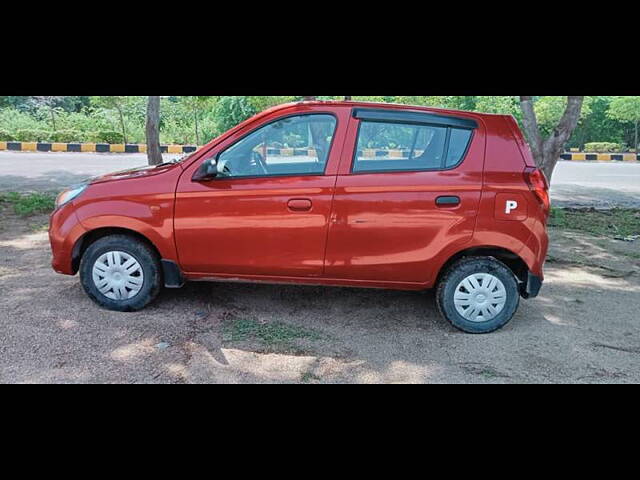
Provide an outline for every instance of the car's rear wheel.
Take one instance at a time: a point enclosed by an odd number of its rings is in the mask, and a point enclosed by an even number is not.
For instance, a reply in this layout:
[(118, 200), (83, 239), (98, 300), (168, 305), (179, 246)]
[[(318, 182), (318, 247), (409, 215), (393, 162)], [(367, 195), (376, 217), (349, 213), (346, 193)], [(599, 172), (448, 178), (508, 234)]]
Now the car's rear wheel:
[(451, 266), (444, 275), (439, 284), (436, 296), (439, 309), (443, 316), (457, 328), (469, 333), (488, 333), (501, 328), (509, 322), (515, 313), (519, 304), (519, 293), (517, 279), (511, 270), (501, 262), (491, 257), (465, 257)]
[(142, 309), (158, 295), (161, 287), (161, 267), (157, 256), (150, 246), (135, 238), (125, 235), (110, 235), (99, 239), (90, 245), (83, 255), (80, 266), (80, 275), (82, 286), (89, 297), (97, 304), (108, 309), (118, 311), (134, 311)]

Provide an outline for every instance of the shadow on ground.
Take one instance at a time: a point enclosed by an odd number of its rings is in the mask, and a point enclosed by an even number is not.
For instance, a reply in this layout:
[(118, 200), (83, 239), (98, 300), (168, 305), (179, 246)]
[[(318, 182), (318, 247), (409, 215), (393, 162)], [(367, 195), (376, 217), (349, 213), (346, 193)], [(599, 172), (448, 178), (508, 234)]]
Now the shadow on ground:
[(616, 207), (623, 208), (640, 208), (640, 194), (612, 188), (590, 187), (575, 185), (559, 184), (552, 186), (551, 195), (553, 205), (557, 207), (581, 207), (612, 208)]
[(37, 176), (31, 177), (12, 175), (0, 175), (0, 191), (51, 191), (58, 192), (67, 187), (73, 185), (80, 183), (91, 177), (89, 174), (74, 174), (61, 170), (59, 171), (49, 171)]

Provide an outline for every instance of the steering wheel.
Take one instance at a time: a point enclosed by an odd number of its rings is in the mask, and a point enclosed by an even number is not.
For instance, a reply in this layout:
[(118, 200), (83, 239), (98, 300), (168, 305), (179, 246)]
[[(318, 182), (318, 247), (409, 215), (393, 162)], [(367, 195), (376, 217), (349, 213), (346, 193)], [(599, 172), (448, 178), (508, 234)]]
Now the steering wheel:
[(259, 166), (265, 175), (268, 175), (269, 173), (266, 167), (266, 164), (263, 157), (259, 152), (253, 151), (252, 152), (252, 161), (258, 166)]

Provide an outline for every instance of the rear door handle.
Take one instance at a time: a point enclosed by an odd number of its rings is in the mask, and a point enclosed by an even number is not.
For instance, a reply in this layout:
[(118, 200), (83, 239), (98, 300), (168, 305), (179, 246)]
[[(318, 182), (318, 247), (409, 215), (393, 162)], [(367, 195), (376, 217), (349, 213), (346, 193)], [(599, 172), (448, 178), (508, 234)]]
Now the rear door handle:
[(289, 210), (298, 212), (303, 211), (307, 211), (311, 210), (312, 206), (312, 201), (309, 199), (292, 199), (288, 201), (288, 206)]
[(459, 196), (441, 196), (436, 199), (436, 204), (437, 206), (446, 207), (453, 207), (459, 205), (461, 201)]

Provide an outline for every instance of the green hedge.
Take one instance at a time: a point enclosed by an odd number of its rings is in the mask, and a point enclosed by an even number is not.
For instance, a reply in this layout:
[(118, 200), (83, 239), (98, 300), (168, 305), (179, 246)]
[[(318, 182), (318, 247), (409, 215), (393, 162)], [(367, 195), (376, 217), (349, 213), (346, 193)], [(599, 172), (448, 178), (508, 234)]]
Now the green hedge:
[(603, 153), (616, 153), (624, 151), (624, 145), (618, 143), (604, 142), (592, 142), (584, 144), (584, 152)]
[(58, 142), (62, 143), (85, 142), (119, 144), (125, 142), (122, 133), (110, 130), (101, 130), (93, 132), (85, 132), (70, 129), (60, 130), (54, 132), (38, 129), (20, 129), (12, 133), (5, 130), (0, 130), (0, 141), (39, 142)]

